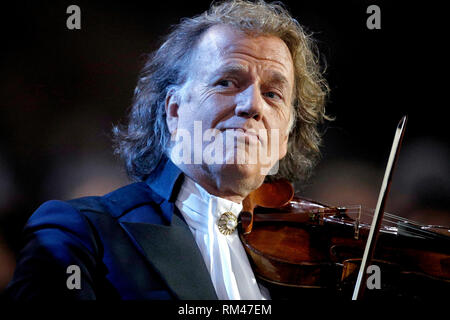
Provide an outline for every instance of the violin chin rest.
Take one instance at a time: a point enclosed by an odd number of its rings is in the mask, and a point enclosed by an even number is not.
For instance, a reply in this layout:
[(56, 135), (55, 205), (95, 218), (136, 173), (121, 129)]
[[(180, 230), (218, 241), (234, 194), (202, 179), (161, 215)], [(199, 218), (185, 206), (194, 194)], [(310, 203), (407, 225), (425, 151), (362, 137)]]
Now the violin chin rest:
[(288, 204), (292, 200), (294, 196), (294, 188), (291, 182), (285, 179), (281, 179), (276, 181), (262, 184), (259, 188), (255, 190), (249, 195), (252, 199), (254, 204), (262, 207), (269, 208), (276, 208), (281, 207)]

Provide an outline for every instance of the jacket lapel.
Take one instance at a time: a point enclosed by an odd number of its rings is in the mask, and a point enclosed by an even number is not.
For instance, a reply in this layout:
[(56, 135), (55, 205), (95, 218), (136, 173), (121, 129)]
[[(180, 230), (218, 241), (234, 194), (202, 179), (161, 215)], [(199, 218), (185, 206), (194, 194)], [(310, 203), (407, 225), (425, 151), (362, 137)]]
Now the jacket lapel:
[[(110, 210), (116, 218), (122, 216), (120, 224), (150, 264), (163, 280), (176, 298), (184, 300), (199, 300), (203, 299), (216, 300), (217, 296), (202, 256), (190, 229), (177, 210), (174, 203), (183, 180), (183, 175), (180, 169), (167, 158), (163, 156), (160, 162), (147, 180), (145, 189), (141, 184), (136, 184), (120, 198), (111, 195), (106, 202), (112, 204)], [(159, 206), (159, 217), (155, 221), (155, 216), (145, 211), (134, 210), (130, 212), (128, 208), (138, 207), (138, 203), (150, 203), (154, 203)], [(149, 187), (153, 192), (146, 191)]]
[[(155, 270), (165, 282), (176, 298), (183, 300), (215, 300), (217, 297), (208, 272), (200, 252), (189, 228), (185, 222), (174, 213), (170, 225), (129, 222), (120, 222), (121, 225), (132, 239)], [(175, 209), (173, 203), (166, 202), (167, 207), (172, 207), (172, 212)]]

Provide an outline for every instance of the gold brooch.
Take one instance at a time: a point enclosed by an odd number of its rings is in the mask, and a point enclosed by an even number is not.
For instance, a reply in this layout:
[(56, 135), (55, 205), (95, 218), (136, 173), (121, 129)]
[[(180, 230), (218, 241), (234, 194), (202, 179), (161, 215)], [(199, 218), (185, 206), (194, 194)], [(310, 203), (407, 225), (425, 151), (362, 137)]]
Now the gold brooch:
[(231, 212), (224, 212), (220, 217), (217, 223), (220, 232), (225, 235), (229, 235), (229, 234), (233, 233), (236, 228), (238, 223), (237, 220), (236, 216)]

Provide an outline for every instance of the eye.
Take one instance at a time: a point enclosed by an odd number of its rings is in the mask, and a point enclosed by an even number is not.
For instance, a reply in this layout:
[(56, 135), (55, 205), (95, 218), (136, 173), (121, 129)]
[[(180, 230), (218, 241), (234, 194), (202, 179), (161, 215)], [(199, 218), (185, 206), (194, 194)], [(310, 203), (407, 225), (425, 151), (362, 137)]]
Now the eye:
[(224, 79), (219, 81), (218, 80), (217, 85), (224, 87), (228, 87), (226, 88), (233, 86), (233, 82), (230, 80)]
[(282, 99), (281, 95), (278, 94), (278, 93), (271, 91), (264, 93), (265, 96), (271, 99)]

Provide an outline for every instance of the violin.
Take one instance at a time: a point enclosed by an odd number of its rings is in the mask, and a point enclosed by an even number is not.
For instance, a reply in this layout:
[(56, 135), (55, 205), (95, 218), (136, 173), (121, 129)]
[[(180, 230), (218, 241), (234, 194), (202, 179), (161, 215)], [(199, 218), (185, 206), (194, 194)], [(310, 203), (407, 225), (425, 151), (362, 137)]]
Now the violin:
[[(401, 298), (419, 300), (442, 299), (450, 290), (450, 227), (435, 225), (424, 225), (392, 214), (381, 212), (382, 222), (373, 220), (371, 225), (366, 217), (378, 213), (358, 206), (339, 207), (326, 205), (295, 194), (293, 184), (283, 179), (269, 183), (265, 183), (247, 196), (243, 203), (243, 208), (238, 226), (239, 234), (255, 274), (262, 284), (269, 288), (273, 299), (290, 299), (306, 297), (349, 299), (353, 289), (353, 298)], [(368, 266), (376, 266), (378, 273), (378, 286), (363, 290), (368, 277), (366, 273)], [(369, 240), (372, 236), (377, 246), (369, 245)], [(386, 193), (379, 199), (379, 203), (385, 203)], [(372, 252), (367, 259), (367, 251)], [(374, 227), (378, 228), (374, 236)], [(362, 289), (358, 290), (358, 283)]]

